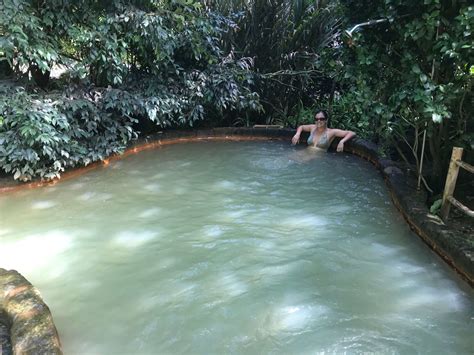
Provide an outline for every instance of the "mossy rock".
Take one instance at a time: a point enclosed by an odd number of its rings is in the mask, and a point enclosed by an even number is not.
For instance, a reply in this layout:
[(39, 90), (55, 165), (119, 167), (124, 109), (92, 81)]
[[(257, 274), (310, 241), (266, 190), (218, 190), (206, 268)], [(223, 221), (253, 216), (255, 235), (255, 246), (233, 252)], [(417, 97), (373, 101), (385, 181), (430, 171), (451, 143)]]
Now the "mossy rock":
[(61, 346), (57, 330), (54, 324), (51, 313), (48, 307), (42, 299), (37, 289), (20, 274), (17, 271), (11, 270), (0, 269), (0, 324), (4, 325), (3, 329), (8, 328), (8, 336), (0, 336), (0, 340), (5, 339), (5, 343), (10, 342), (12, 350), (14, 354), (62, 354)]

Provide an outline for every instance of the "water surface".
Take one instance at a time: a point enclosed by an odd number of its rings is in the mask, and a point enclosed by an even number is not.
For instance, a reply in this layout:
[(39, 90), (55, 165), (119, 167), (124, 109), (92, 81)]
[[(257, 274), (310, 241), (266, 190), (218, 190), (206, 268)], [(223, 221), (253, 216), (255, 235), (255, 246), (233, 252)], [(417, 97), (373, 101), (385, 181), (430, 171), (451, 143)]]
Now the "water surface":
[(378, 353), (467, 354), (473, 352), (474, 293), (412, 233), (393, 206), (380, 174), (367, 162), (348, 155), (312, 152), (280, 142), (203, 142), (177, 145), (140, 153), (55, 186), (0, 195), (0, 267), (17, 269), (38, 287), (52, 311), (66, 354), (169, 353), (278, 353), (282, 354), (374, 352)]

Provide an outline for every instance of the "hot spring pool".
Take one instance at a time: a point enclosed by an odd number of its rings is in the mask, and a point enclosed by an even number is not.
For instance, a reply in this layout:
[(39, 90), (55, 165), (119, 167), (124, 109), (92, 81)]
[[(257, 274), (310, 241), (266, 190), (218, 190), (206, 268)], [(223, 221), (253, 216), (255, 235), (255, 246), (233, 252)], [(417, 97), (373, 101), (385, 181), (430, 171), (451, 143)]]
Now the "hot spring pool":
[(240, 353), (251, 354), (274, 353), (287, 354), (348, 352), (465, 354), (473, 352), (474, 292), (462, 282), (411, 231), (394, 207), (380, 174), (368, 163), (352, 156), (329, 153), (311, 153), (306, 149), (290, 147), (287, 142), (202, 142), (169, 146), (135, 155), (54, 186), (0, 195), (0, 267), (18, 270), (38, 288), (52, 311), (66, 354), (169, 353)]

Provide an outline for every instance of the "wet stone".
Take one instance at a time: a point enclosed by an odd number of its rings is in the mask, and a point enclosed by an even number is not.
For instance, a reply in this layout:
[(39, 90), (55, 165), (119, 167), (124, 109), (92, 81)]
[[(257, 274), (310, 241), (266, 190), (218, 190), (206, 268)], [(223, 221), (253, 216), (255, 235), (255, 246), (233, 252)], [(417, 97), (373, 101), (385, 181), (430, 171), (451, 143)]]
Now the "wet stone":
[(12, 350), (10, 338), (9, 331), (8, 327), (0, 321), (0, 354), (3, 355), (10, 355), (13, 353)]
[[(4, 339), (9, 339), (4, 343), (8, 346), (0, 354), (2, 355), (10, 348), (7, 342), (11, 345), (14, 353), (23, 354), (62, 354), (60, 340), (49, 309), (42, 299), (37, 289), (15, 270), (0, 269), (0, 326), (2, 325), (1, 320), (6, 320), (0, 328), (0, 344), (3, 345)], [(4, 325), (9, 323), (10, 327)]]
[(384, 169), (384, 173), (388, 175), (398, 174), (402, 174), (402, 172), (399, 168), (391, 166)]

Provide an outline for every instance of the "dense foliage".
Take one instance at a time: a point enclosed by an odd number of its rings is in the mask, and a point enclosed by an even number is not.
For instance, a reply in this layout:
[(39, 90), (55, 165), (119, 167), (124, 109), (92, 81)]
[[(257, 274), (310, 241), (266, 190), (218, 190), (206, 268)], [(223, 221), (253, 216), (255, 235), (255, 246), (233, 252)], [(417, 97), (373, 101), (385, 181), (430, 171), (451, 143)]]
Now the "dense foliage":
[(132, 127), (135, 120), (128, 113), (127, 100), (130, 100), (130, 95), (114, 89), (68, 92), (68, 94), (41, 96), (28, 93), (21, 87), (5, 87), (0, 87), (0, 105), (2, 109), (0, 141), (0, 164), (5, 171), (13, 174), (15, 179), (28, 180), (35, 176), (50, 179), (58, 177), (64, 169), (78, 164), (86, 165), (94, 161), (101, 160), (113, 153), (121, 152), (129, 141), (137, 136)]
[[(230, 1), (208, 0), (206, 2), (223, 11), (240, 10), (238, 22), (241, 31), (228, 40), (243, 55), (255, 57), (255, 66), (258, 76), (256, 89), (266, 110), (265, 119), (291, 126), (312, 121), (314, 107), (326, 107), (332, 114), (332, 125), (356, 131), (359, 135), (380, 144), (385, 153), (415, 165), (415, 170), (419, 171), (422, 157), (423, 137), (426, 131), (426, 147), (423, 154), (425, 170), (429, 176), (429, 185), (436, 190), (441, 188), (453, 144), (471, 150), (474, 145), (473, 124), (473, 101), (472, 90), (474, 54), (473, 45), (474, 8), (465, 0), (426, 0), (422, 1), (388, 0), (309, 1), (303, 0), (236, 0)], [(343, 30), (374, 19), (383, 20), (378, 23), (359, 27), (349, 34)]]
[(425, 167), (429, 168), (430, 184), (435, 190), (441, 188), (453, 145), (471, 149), (474, 144), (472, 90), (474, 56), (473, 45), (474, 7), (463, 1), (426, 0), (422, 2), (412, 2), (397, 0), (377, 1), (350, 1), (346, 3), (349, 18), (354, 24), (379, 17), (388, 20), (375, 26), (363, 28), (349, 37), (345, 38), (338, 80), (342, 89), (342, 96), (335, 106), (339, 122), (345, 121), (346, 126), (363, 128), (370, 138), (396, 150), (401, 158), (416, 165), (418, 171), (421, 160), (423, 136), (426, 130)]
[(225, 38), (227, 45), (240, 55), (253, 58), (256, 77), (255, 90), (259, 93), (264, 110), (260, 116), (253, 115), (260, 122), (286, 125), (296, 121), (289, 116), (296, 117), (297, 122), (301, 110), (326, 96), (334, 84), (331, 73), (325, 69), (326, 63), (332, 60), (331, 56), (338, 44), (338, 39), (342, 21), (342, 10), (337, 1), (279, 0), (255, 0), (251, 1), (241, 0), (206, 0), (207, 5), (226, 14), (233, 13), (238, 30), (228, 34)]
[[(0, 5), (0, 74), (10, 79), (0, 83), (0, 167), (18, 179), (57, 177), (64, 168), (94, 161), (120, 151), (152, 122), (155, 127), (273, 123), (292, 126), (312, 120), (314, 107), (325, 107), (331, 112), (333, 126), (349, 129), (380, 144), (385, 153), (419, 167), (423, 156), (428, 185), (435, 189), (441, 187), (452, 145), (473, 149), (473, 44), (474, 8), (465, 0), (426, 0), (422, 1), (390, 0), (200, 0), (71, 1), (5, 0)], [(384, 20), (374, 25), (362, 26), (348, 34), (344, 30), (373, 19)], [(51, 79), (51, 71), (59, 67), (67, 70), (60, 80)], [(427, 146), (422, 154), (425, 133)]]
[[(0, 56), (19, 80), (23, 76), (29, 76), (35, 81), (33, 85), (20, 81), (12, 88), (10, 81), (3, 83), (0, 104), (0, 166), (17, 179), (28, 180), (36, 176), (47, 179), (58, 176), (67, 167), (102, 159), (111, 153), (120, 152), (137, 134), (136, 129), (146, 127), (145, 121), (151, 121), (162, 127), (191, 126), (205, 117), (219, 120), (226, 111), (242, 112), (260, 109), (258, 97), (251, 89), (253, 75), (249, 70), (252, 62), (246, 58), (235, 59), (231, 53), (225, 53), (220, 46), (221, 36), (235, 24), (225, 17), (203, 10), (200, 4), (189, 0), (160, 1), (108, 2), (85, 1), (81, 3), (57, 0), (45, 2), (41, 1), (5, 0), (0, 7)], [(67, 73), (60, 81), (50, 81), (51, 71), (59, 65), (65, 66)]]

